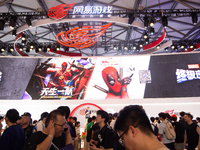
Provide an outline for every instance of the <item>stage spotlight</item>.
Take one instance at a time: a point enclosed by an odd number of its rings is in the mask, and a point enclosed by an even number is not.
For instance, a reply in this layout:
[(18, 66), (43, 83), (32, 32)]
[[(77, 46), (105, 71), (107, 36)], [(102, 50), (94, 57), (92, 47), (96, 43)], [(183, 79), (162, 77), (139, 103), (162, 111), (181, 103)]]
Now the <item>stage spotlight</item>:
[(194, 25), (196, 25), (198, 21), (198, 17), (196, 12), (192, 12), (192, 21)]
[(42, 51), (42, 47), (43, 48), (41, 44), (38, 48), (39, 51)]
[(22, 41), (25, 40), (26, 40), (26, 35), (24, 34), (22, 34)]
[(22, 40), (22, 45), (25, 45), (26, 44), (26, 40)]
[(168, 51), (169, 49), (169, 47), (167, 47), (163, 50)]
[(35, 49), (36, 54), (37, 53), (39, 52), (39, 48), (37, 46)]
[(124, 44), (124, 50), (125, 50), (129, 49), (127, 48), (127, 44)]
[(26, 22), (29, 27), (32, 27), (31, 16), (26, 16)]
[(32, 42), (30, 44), (30, 48), (33, 49), (35, 44)]
[(162, 23), (165, 29), (168, 25), (168, 20), (166, 16), (163, 16), (162, 19)]
[(54, 48), (53, 46), (53, 52), (56, 52), (57, 51), (55, 46)]
[(197, 50), (196, 45), (194, 45), (193, 50), (196, 50), (196, 48)]
[(29, 53), (30, 52), (30, 48), (28, 47), (26, 47), (26, 53)]
[(117, 50), (117, 46), (116, 43), (113, 47), (114, 50)]
[(176, 44), (174, 50), (177, 51), (178, 51), (178, 46)]
[(1, 52), (4, 52), (5, 50), (5, 46), (2, 46), (1, 48)]
[(12, 32), (12, 35), (13, 37), (16, 36), (16, 30), (15, 28)]
[(108, 51), (108, 47), (105, 47), (104, 50), (106, 53)]
[(134, 44), (133, 47), (134, 50), (136, 50), (136, 44)]
[(153, 35), (155, 31), (155, 30), (152, 26), (150, 29), (150, 34)]
[(146, 16), (142, 19), (144, 19), (144, 27), (147, 28), (149, 24), (149, 21), (147, 16)]
[(56, 46), (56, 50), (59, 51), (60, 49), (60, 45), (58, 43)]
[(82, 30), (83, 23), (84, 22), (79, 22), (77, 23), (80, 30), (81, 28)]
[(13, 46), (9, 46), (9, 51), (10, 53), (14, 51), (14, 47)]
[(145, 32), (143, 38), (146, 39), (148, 38), (148, 35), (146, 31)]
[(143, 42), (141, 40), (139, 43), (139, 47), (142, 48), (143, 46)]
[(123, 46), (119, 45), (118, 50), (120, 53), (122, 51), (122, 47)]
[(0, 20), (0, 30), (4, 30), (5, 21), (4, 20)]
[(181, 49), (184, 49), (185, 48), (185, 44), (182, 43), (180, 46)]
[(153, 27), (154, 25), (154, 20), (152, 18), (150, 22), (150, 27)]
[(149, 42), (149, 38), (146, 38), (145, 41), (146, 44), (150, 43)]
[(137, 45), (135, 52), (139, 52), (140, 51), (140, 47), (138, 46)]
[(171, 49), (175, 49), (175, 45), (173, 43), (171, 46)]
[(142, 19), (144, 19), (144, 27), (147, 28), (149, 24), (149, 21), (147, 16), (146, 16)]
[(157, 45), (156, 48), (159, 49), (160, 49), (160, 45)]
[(135, 19), (134, 14), (129, 14), (129, 17), (128, 24), (132, 24), (134, 20)]
[(21, 46), (19, 46), (19, 50), (22, 51), (23, 51), (23, 47)]
[(47, 51), (50, 51), (51, 47), (51, 45), (48, 45), (47, 47)]
[(47, 46), (44, 46), (43, 51), (45, 54), (47, 51)]
[(16, 24), (17, 18), (15, 16), (11, 16), (9, 25), (11, 29), (14, 29)]

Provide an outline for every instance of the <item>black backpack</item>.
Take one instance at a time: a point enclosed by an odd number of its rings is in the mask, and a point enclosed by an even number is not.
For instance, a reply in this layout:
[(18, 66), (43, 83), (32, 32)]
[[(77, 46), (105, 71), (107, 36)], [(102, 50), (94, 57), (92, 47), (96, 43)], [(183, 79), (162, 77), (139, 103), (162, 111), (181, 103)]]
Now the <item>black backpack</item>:
[(155, 126), (152, 122), (152, 124), (154, 127), (154, 131), (153, 131), (156, 137), (158, 134), (158, 128), (156, 124)]

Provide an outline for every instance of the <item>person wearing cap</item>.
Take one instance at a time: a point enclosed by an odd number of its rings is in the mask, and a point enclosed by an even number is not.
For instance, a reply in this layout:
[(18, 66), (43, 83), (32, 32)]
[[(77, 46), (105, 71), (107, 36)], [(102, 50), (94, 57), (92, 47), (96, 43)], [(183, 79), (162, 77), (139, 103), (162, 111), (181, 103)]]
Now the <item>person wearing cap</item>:
[(26, 142), (31, 135), (32, 134), (35, 132), (36, 132), (36, 130), (34, 126), (30, 125), (31, 118), (31, 114), (29, 112), (25, 112), (22, 116), (21, 121), (21, 127), (24, 129)]
[(183, 125), (179, 122), (177, 122), (177, 117), (174, 113), (171, 117), (171, 119), (173, 122), (172, 124), (175, 130), (176, 134), (175, 144), (173, 145), (175, 145), (175, 149), (178, 150), (184, 150), (184, 138), (185, 130)]
[(41, 115), (40, 121), (36, 124), (36, 127), (37, 131), (43, 131), (45, 127), (45, 123), (48, 113), (49, 112), (43, 112)]

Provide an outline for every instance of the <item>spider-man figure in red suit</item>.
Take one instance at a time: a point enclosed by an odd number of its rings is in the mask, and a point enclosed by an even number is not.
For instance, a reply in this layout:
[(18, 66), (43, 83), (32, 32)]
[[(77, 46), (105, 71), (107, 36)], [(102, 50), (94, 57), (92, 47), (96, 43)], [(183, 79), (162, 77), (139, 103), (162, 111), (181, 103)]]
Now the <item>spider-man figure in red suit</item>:
[(126, 77), (122, 79), (120, 77), (117, 70), (116, 69), (116, 68), (110, 66), (105, 68), (102, 71), (102, 76), (105, 82), (109, 89), (108, 93), (107, 94), (106, 99), (129, 99), (129, 97), (127, 91), (127, 85), (130, 84), (131, 80), (132, 80), (131, 77)]

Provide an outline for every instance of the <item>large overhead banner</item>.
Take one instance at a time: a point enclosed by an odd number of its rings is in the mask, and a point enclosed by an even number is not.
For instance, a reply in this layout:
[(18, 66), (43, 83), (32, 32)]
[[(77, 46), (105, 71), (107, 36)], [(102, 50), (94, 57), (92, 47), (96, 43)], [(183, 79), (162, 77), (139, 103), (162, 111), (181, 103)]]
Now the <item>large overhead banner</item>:
[(90, 100), (113, 99), (133, 99), (156, 98), (185, 97), (200, 97), (200, 70), (199, 66), (200, 58), (200, 53), (191, 53), (189, 54), (157, 55), (138, 56), (110, 57), (83, 57), (69, 58), (71, 57), (63, 58), (14, 58), (16, 57), (8, 58), (0, 57), (0, 100), (22, 100), (26, 99), (35, 100)]

